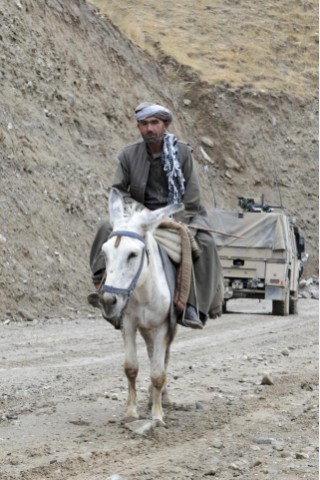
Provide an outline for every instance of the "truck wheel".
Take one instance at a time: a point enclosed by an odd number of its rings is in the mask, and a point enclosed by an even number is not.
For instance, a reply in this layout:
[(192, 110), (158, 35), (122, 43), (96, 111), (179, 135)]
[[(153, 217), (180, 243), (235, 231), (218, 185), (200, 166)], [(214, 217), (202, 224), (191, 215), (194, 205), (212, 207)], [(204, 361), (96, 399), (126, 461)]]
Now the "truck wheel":
[(228, 301), (224, 300), (222, 306), (222, 312), (223, 314), (227, 313), (227, 302)]
[(285, 298), (282, 302), (282, 300), (273, 300), (272, 303), (272, 314), (278, 316), (288, 316), (289, 314), (289, 307), (290, 297), (289, 290), (287, 287), (286, 291)]
[(298, 300), (299, 299), (290, 297), (289, 304), (289, 314), (295, 315), (298, 314)]

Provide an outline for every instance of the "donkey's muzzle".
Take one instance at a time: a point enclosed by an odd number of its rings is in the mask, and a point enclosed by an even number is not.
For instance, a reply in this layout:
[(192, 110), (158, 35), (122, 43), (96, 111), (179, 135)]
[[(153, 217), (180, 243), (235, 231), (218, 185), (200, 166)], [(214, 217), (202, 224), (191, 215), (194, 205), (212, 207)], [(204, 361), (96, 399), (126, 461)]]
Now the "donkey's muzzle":
[(108, 292), (104, 292), (102, 287), (102, 290), (100, 294), (100, 302), (102, 305), (104, 309), (106, 314), (112, 314), (117, 304), (117, 296)]

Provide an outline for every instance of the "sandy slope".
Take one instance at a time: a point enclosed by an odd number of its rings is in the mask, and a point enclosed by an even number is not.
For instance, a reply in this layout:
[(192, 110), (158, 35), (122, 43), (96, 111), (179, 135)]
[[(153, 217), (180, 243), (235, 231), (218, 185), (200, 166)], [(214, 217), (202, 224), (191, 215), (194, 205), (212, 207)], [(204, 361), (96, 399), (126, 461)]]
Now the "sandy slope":
[[(39, 2), (35, 0), (16, 1), (4, 0), (0, 8), (1, 33), (0, 44), (3, 53), (0, 57), (1, 92), (0, 127), (1, 160), (0, 165), (0, 266), (0, 319), (28, 319), (59, 316), (84, 316), (90, 311), (86, 303), (86, 296), (91, 287), (88, 259), (90, 246), (98, 223), (106, 216), (108, 194), (119, 151), (125, 144), (138, 138), (133, 115), (134, 107), (142, 100), (153, 99), (169, 106), (174, 114), (173, 132), (193, 146), (201, 180), (204, 204), (209, 207), (237, 208), (237, 196), (255, 197), (258, 201), (264, 194), (266, 202), (278, 205), (281, 200), (288, 213), (296, 218), (304, 233), (311, 258), (305, 272), (306, 276), (318, 274), (318, 145), (317, 140), (318, 106), (315, 92), (305, 83), (305, 90), (313, 93), (303, 98), (286, 89), (285, 76), (281, 92), (260, 91), (260, 83), (255, 80), (236, 86), (227, 79), (233, 63), (227, 62), (225, 81), (216, 80), (214, 84), (205, 83), (193, 68), (184, 66), (163, 51), (156, 59), (134, 45), (94, 7), (82, 0)], [(227, 2), (224, 6), (217, 1), (211, 20), (225, 15), (226, 37), (240, 45), (245, 38), (239, 37), (247, 6), (245, 2)], [(187, 14), (190, 23), (175, 25), (183, 32), (191, 32), (191, 24), (199, 28), (207, 18), (204, 2), (197, 2), (197, 15)], [(297, 35), (302, 35), (306, 28), (306, 19), (310, 19), (310, 35), (314, 24), (308, 16), (314, 13), (311, 2), (296, 2), (295, 7), (305, 12)], [(146, 18), (154, 12), (161, 18), (161, 3), (143, 2)], [(231, 22), (230, 11), (236, 11), (239, 19), (237, 26)], [(198, 35), (195, 29), (193, 42), (187, 43), (199, 49)], [(312, 61), (313, 46), (309, 33), (306, 38)], [(174, 2), (168, 11), (169, 19), (176, 11)], [(213, 29), (217, 34), (225, 36), (222, 30)], [(268, 14), (275, 15), (275, 4)], [(137, 13), (142, 3), (136, 2)], [(203, 20), (197, 16), (201, 9)]]

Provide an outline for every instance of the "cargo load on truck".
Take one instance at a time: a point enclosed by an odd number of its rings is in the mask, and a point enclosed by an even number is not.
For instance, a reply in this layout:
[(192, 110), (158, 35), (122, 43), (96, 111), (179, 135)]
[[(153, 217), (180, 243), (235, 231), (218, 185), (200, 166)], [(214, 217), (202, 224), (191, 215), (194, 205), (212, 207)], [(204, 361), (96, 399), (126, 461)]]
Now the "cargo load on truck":
[(214, 209), (209, 212), (210, 222), (213, 227), (215, 239), (223, 271), (225, 287), (225, 311), (228, 301), (232, 298), (254, 298), (272, 300), (272, 314), (277, 315), (297, 314), (299, 280), (303, 272), (304, 248), (304, 239), (301, 235), (299, 229), (281, 208), (273, 208), (263, 204), (257, 204), (251, 199), (240, 198), (239, 204), (243, 210), (237, 212)]

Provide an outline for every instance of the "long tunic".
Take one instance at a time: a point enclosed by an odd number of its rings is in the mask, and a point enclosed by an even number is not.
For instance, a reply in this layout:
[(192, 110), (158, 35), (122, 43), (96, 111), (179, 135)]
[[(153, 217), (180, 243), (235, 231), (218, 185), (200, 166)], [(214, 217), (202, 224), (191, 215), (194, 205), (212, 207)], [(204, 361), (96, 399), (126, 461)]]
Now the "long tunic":
[[(187, 223), (190, 227), (197, 226), (196, 239), (201, 249), (201, 256), (193, 261), (195, 284), (190, 292), (189, 303), (198, 308), (204, 316), (214, 315), (221, 307), (222, 299), (221, 274), (221, 267), (212, 233), (200, 229), (210, 227), (206, 212), (201, 203), (200, 185), (195, 163), (192, 156), (192, 150), (190, 146), (178, 140), (178, 149), (179, 159), (185, 182), (185, 191), (182, 201), (185, 207), (184, 211), (175, 215), (175, 219)], [(162, 165), (161, 154), (151, 155), (148, 151), (144, 141), (139, 141), (124, 148), (118, 157), (119, 161), (118, 167), (114, 177), (113, 186), (121, 190), (125, 195), (141, 203), (151, 210), (157, 209), (167, 205), (168, 191), (168, 181)], [(108, 237), (110, 232), (110, 226), (108, 222), (104, 222), (100, 227), (92, 246), (90, 257), (90, 264), (93, 274), (93, 279), (97, 280), (101, 276), (100, 272), (104, 267), (104, 259), (101, 253), (101, 247)]]

